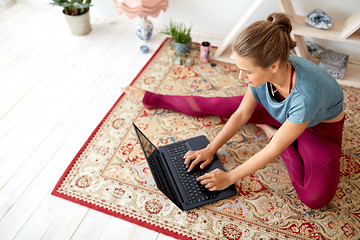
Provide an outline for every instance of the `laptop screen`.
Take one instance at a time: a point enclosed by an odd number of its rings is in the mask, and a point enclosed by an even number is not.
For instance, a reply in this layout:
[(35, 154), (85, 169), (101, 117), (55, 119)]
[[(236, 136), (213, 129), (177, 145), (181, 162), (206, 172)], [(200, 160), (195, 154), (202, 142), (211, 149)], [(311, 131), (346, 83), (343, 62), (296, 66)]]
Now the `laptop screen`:
[(165, 174), (170, 174), (164, 172), (165, 165), (163, 166), (166, 162), (164, 164), (165, 159), (161, 157), (161, 153), (159, 151), (141, 131), (133, 122), (133, 126), (136, 132), (137, 137), (147, 161), (154, 180), (155, 180), (156, 185), (160, 191), (176, 204), (180, 208), (181, 208), (177, 200), (174, 195), (172, 188)]
[(149, 158), (152, 153), (153, 153), (156, 148), (146, 137), (137, 127), (135, 127), (137, 134), (139, 138), (138, 138), (145, 154), (146, 154), (146, 158)]

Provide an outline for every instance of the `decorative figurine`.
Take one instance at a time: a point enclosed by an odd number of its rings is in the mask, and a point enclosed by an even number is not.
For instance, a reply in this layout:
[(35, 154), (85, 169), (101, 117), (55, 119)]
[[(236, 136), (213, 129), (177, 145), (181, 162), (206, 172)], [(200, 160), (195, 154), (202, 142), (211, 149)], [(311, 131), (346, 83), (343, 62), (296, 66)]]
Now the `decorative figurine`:
[(310, 25), (316, 28), (323, 29), (330, 29), (334, 24), (334, 22), (323, 10), (319, 9), (314, 9), (306, 16), (305, 21)]
[(189, 54), (187, 54), (185, 55), (184, 64), (188, 66), (192, 66), (194, 63), (194, 61), (191, 55)]
[(175, 64), (182, 65), (182, 63), (183, 61), (181, 56), (178, 56), (175, 52), (174, 54), (173, 61)]

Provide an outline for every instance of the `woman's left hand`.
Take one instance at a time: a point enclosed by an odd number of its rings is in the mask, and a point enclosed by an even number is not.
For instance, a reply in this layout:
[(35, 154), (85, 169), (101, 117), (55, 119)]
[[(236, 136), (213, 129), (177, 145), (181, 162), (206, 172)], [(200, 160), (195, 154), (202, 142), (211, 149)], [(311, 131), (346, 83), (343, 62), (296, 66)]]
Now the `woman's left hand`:
[(216, 169), (212, 171), (201, 176), (197, 178), (197, 181), (201, 181), (199, 182), (206, 187), (209, 191), (217, 191), (222, 190), (226, 188), (232, 184), (230, 180), (230, 173), (228, 172), (223, 171), (219, 169)]

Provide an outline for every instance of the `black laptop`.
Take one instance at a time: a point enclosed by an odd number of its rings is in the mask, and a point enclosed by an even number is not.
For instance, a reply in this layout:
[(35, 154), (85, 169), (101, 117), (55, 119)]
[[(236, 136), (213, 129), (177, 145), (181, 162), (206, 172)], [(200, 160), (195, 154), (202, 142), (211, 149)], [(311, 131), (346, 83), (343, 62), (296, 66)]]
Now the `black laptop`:
[(134, 129), (146, 159), (157, 187), (165, 195), (177, 206), (182, 210), (189, 210), (198, 207), (232, 196), (236, 195), (236, 189), (233, 185), (221, 191), (209, 191), (197, 181), (196, 182), (197, 177), (218, 168), (224, 171), (224, 169), (219, 159), (215, 154), (213, 161), (202, 170), (198, 165), (188, 174), (183, 157), (188, 150), (198, 150), (206, 147), (209, 143), (208, 139), (204, 136), (200, 136), (157, 148), (149, 140), (133, 122)]

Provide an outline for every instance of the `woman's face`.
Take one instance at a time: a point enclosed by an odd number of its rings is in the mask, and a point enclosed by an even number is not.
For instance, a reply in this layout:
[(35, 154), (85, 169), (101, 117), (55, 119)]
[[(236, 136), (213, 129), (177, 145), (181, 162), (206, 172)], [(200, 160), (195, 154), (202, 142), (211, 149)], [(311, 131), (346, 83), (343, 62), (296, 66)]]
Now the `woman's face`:
[(239, 77), (240, 80), (244, 80), (245, 82), (253, 87), (257, 87), (262, 85), (272, 80), (273, 75), (273, 66), (267, 67), (269, 68), (264, 68), (260, 67), (255, 64), (253, 59), (248, 57), (243, 57), (239, 56), (236, 52), (233, 52), (235, 62), (237, 66), (240, 70)]

